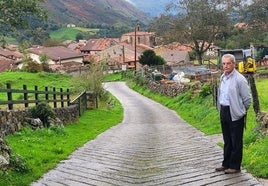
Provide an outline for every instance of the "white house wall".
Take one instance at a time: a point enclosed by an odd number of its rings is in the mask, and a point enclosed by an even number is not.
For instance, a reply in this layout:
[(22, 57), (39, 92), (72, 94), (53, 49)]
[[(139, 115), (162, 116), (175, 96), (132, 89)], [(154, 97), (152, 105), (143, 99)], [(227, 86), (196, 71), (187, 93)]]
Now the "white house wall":
[[(61, 59), (60, 63), (64, 63), (73, 62), (81, 63), (82, 65), (83, 61), (83, 58), (81, 57), (77, 58), (63, 59)], [(40, 64), (41, 62), (39, 58), (39, 55), (38, 55), (31, 53), (30, 56), (33, 60)], [(56, 62), (50, 59), (48, 61), (49, 66), (50, 65), (56, 64)]]
[(74, 62), (81, 63), (82, 65), (83, 61), (83, 58), (73, 58), (71, 59), (65, 59), (61, 60), (61, 64), (62, 63)]
[[(40, 64), (41, 64), (41, 62), (39, 58), (39, 55), (38, 55), (31, 53), (30, 56), (30, 58)], [(48, 59), (48, 64), (51, 65), (56, 63), (50, 59)]]

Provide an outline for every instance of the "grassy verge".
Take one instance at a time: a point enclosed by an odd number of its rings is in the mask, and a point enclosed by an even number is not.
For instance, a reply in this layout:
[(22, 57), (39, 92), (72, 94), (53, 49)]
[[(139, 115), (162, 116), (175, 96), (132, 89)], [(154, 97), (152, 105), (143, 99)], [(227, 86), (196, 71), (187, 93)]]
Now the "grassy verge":
[[(25, 128), (20, 132), (13, 135), (7, 136), (6, 140), (14, 152), (22, 157), (18, 162), (16, 162), (12, 169), (5, 172), (0, 172), (0, 185), (11, 186), (19, 186), (28, 185), (32, 182), (40, 177), (50, 169), (54, 168), (58, 163), (69, 155), (75, 150), (80, 147), (88, 141), (94, 139), (99, 134), (122, 121), (123, 115), (123, 109), (117, 100), (115, 106), (116, 107), (108, 109), (104, 109), (90, 110), (85, 112), (78, 122), (68, 125), (63, 128), (52, 128), (33, 131), (29, 128)], [(105, 120), (102, 118), (105, 114)]]

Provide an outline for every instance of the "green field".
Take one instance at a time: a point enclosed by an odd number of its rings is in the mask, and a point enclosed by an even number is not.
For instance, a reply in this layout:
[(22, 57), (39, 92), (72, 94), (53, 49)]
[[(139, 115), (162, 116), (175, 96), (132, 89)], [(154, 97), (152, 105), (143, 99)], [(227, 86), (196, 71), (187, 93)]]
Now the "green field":
[[(2, 72), (4, 73), (0, 73), (0, 88), (1, 88), (5, 89), (8, 82), (11, 85), (11, 89), (16, 89), (21, 90), (23, 89), (23, 85), (27, 85), (27, 90), (34, 90), (36, 85), (37, 86), (39, 91), (45, 91), (45, 87), (47, 87), (51, 92), (56, 87), (56, 91), (60, 91), (61, 87), (64, 93), (65, 92), (69, 89), (71, 93), (71, 98), (73, 98), (77, 95), (74, 90), (71, 84), (71, 76), (65, 74), (55, 73), (48, 73), (42, 72), (38, 73), (18, 72)], [(12, 95), (12, 99), (15, 100), (22, 100), (24, 94), (20, 93), (13, 93)], [(6, 101), (7, 99), (7, 94), (4, 92), (0, 92), (0, 100), (2, 101)], [(33, 99), (34, 98), (34, 94), (28, 94), (29, 99)], [(14, 108), (19, 108), (24, 105), (16, 104), (18, 105), (14, 105)], [(4, 109), (8, 106), (6, 105), (0, 105), (0, 109)], [(39, 96), (40, 99), (44, 99), (44, 94), (43, 94)], [(33, 103), (28, 106), (30, 106), (34, 105)]]
[(12, 85), (12, 89), (13, 88), (21, 89), (25, 84), (29, 89), (33, 89), (36, 84), (39, 88), (43, 89), (45, 87), (53, 88), (54, 87), (61, 88), (65, 89), (70, 88), (70, 84), (71, 76), (58, 73), (48, 73), (42, 72), (38, 73), (18, 72), (4, 72), (0, 73), (0, 80), (1, 78), (0, 87), (5, 89), (6, 83), (10, 83)]
[(4, 37), (5, 41), (8, 43), (16, 45), (19, 45), (18, 41), (14, 38), (8, 37)]
[(76, 36), (79, 32), (80, 33), (83, 35), (94, 35), (100, 30), (98, 29), (91, 29), (79, 27), (68, 28), (66, 27), (67, 28), (62, 28), (58, 30), (50, 32), (50, 36), (52, 39), (65, 40), (76, 40)]

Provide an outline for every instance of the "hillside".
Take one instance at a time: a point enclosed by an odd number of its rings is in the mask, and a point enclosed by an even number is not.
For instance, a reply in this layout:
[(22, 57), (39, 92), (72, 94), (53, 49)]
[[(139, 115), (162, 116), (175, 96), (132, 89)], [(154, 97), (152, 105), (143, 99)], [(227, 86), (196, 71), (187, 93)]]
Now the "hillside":
[(121, 25), (127, 25), (129, 26), (134, 25), (138, 22), (145, 24), (149, 23), (150, 19), (147, 15), (132, 4), (124, 0), (74, 0), (44, 0), (44, 5), (47, 10), (49, 14), (49, 18), (55, 22), (61, 24), (67, 24), (69, 23), (77, 25), (82, 24), (98, 24)]

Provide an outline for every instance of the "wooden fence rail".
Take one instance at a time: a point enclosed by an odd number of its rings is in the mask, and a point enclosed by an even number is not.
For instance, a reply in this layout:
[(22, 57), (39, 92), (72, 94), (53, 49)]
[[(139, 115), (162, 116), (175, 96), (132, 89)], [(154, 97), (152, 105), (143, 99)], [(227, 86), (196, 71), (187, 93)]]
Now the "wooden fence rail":
[[(60, 103), (61, 108), (62, 106), (63, 108), (65, 103), (67, 107), (68, 106), (70, 105), (70, 92), (68, 88), (66, 92), (65, 93), (61, 87), (60, 91), (56, 91), (56, 87), (53, 87), (53, 90), (49, 90), (48, 87), (45, 87), (45, 90), (41, 91), (40, 89), (39, 91), (37, 86), (34, 87), (34, 90), (28, 90), (26, 85), (23, 85), (23, 89), (12, 89), (10, 83), (6, 83), (6, 89), (0, 88), (0, 93), (6, 93), (6, 99), (2, 100), (0, 95), (0, 105), (7, 105), (9, 110), (13, 110), (13, 106), (16, 104), (24, 104), (24, 108), (29, 107), (30, 103), (38, 105), (37, 104), (43, 101), (45, 101), (48, 103), (53, 103), (54, 108), (57, 108), (57, 103)], [(14, 96), (18, 94), (20, 94), (20, 96), (16, 99), (14, 99)]]

